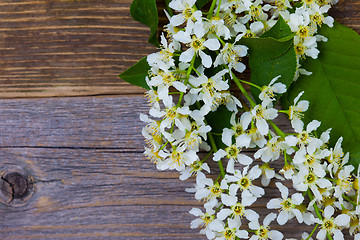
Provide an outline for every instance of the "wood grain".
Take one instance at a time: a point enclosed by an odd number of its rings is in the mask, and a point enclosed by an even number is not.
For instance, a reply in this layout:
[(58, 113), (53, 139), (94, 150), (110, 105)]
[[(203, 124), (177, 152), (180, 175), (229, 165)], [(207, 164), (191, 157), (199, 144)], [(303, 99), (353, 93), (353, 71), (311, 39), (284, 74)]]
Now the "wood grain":
[[(129, 11), (131, 0), (42, 0), (38, 1), (26, 0), (5, 0), (0, 3), (0, 98), (75, 96), (130, 94), (143, 93), (142, 89), (132, 86), (120, 80), (117, 76), (144, 56), (157, 50), (147, 42), (149, 31), (147, 27), (132, 20)], [(360, 28), (360, 3), (356, 0), (343, 0), (333, 8), (331, 14), (335, 19), (359, 32)]]
[[(0, 172), (7, 170), (21, 171), (31, 176), (34, 193), (24, 201), (17, 202), (16, 206), (0, 204), (0, 239), (183, 239), (206, 239), (201, 235), (197, 234), (198, 230), (191, 230), (188, 225), (194, 217), (187, 212), (193, 207), (202, 205), (189, 193), (185, 193), (185, 189), (193, 186), (194, 178), (184, 182), (179, 181), (177, 172), (160, 171), (142, 155), (144, 143), (140, 133), (143, 125), (138, 118), (139, 112), (146, 113), (148, 109), (146, 102), (142, 96), (102, 97), (59, 98), (0, 100)], [(266, 190), (266, 197), (256, 202), (253, 207), (263, 216), (268, 212), (264, 207), (270, 198), (280, 196), (273, 184)], [(292, 222), (280, 228), (289, 237), (297, 237), (307, 227)], [(287, 129), (289, 124), (283, 115), (276, 123), (283, 129)]]

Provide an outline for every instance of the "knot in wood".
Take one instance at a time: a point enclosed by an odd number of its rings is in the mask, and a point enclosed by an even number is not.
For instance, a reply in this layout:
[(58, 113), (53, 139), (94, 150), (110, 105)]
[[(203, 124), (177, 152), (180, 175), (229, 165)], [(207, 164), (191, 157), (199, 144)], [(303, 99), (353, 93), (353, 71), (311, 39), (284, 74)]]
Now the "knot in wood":
[(32, 191), (32, 182), (30, 181), (29, 180), (28, 176), (22, 173), (18, 172), (7, 172), (1, 177), (0, 182), (0, 202), (1, 202), (8, 205), (18, 205), (25, 201)]

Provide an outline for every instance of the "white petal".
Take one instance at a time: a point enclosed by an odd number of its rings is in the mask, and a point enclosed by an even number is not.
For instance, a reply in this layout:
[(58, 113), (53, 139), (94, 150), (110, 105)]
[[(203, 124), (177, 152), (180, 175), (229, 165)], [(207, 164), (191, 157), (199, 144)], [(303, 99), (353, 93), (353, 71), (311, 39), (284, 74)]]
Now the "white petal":
[(222, 149), (220, 149), (214, 154), (213, 159), (213, 160), (217, 162), (218, 161), (227, 155), (227, 153)]
[(218, 232), (222, 232), (224, 229), (224, 223), (221, 221), (217, 219), (214, 220), (208, 225), (211, 230)]
[(293, 204), (294, 203), (295, 205), (299, 205), (303, 202), (304, 198), (302, 195), (303, 194), (298, 193), (294, 193), (296, 194), (293, 194), (291, 198)]
[(336, 240), (344, 240), (344, 236), (342, 232), (340, 231), (342, 230), (336, 229), (334, 232), (334, 234), (333, 239)]
[(286, 211), (281, 211), (278, 216), (277, 219), (277, 223), (278, 221), (279, 225), (284, 225), (289, 219), (289, 213)]
[(263, 223), (264, 226), (269, 226), (272, 221), (276, 218), (276, 214), (275, 213), (271, 213), (269, 214), (264, 218)]
[(192, 59), (195, 53), (193, 49), (191, 48), (190, 48), (185, 51), (186, 52), (181, 53), (179, 60), (183, 62), (190, 62)]
[(202, 189), (198, 190), (195, 194), (195, 199), (200, 200), (207, 197), (211, 193), (210, 190), (206, 189)]
[(230, 146), (232, 145), (232, 137), (234, 133), (234, 131), (230, 129), (226, 128), (223, 129), (222, 137), (222, 141), (225, 145)]
[(253, 220), (255, 221), (251, 221), (249, 224), (249, 228), (253, 230), (258, 230), (260, 228), (260, 224), (259, 224), (258, 220)]
[(318, 120), (314, 120), (310, 122), (307, 126), (307, 132), (311, 132), (315, 130), (320, 126), (321, 122), (317, 121)]
[(221, 200), (224, 205), (228, 206), (232, 206), (236, 204), (237, 202), (237, 197), (235, 195), (231, 195), (231, 196), (227, 194), (222, 194), (221, 196)]
[(292, 211), (299, 223), (302, 223), (303, 221), (303, 216), (301, 212), (299, 212), (301, 211), (297, 209), (293, 209)]
[(251, 137), (246, 134), (242, 134), (236, 137), (236, 145), (239, 147), (249, 147), (251, 141)]
[(212, 60), (210, 56), (206, 54), (202, 51), (200, 49), (199, 53), (201, 60), (202, 58), (202, 63), (205, 68), (210, 68), (212, 64)]
[(178, 26), (184, 23), (185, 22), (185, 18), (184, 15), (180, 14), (172, 16), (170, 20), (170, 24), (174, 26)]
[(203, 44), (204, 46), (213, 51), (218, 50), (220, 48), (220, 44), (218, 40), (216, 39), (210, 39), (206, 40)]
[(350, 216), (345, 214), (340, 214), (340, 215), (336, 217), (334, 223), (339, 226), (347, 226), (350, 222)]
[(269, 127), (265, 119), (257, 119), (256, 122), (256, 126), (261, 134), (264, 135), (268, 134), (269, 130)]
[(329, 205), (330, 206), (326, 206), (324, 210), (324, 216), (327, 220), (328, 219), (333, 215), (335, 211), (333, 207)]
[(316, 238), (320, 240), (324, 240), (326, 237), (326, 230), (324, 229), (322, 229), (317, 233)]
[(281, 192), (281, 196), (283, 199), (287, 199), (288, 197), (289, 192), (288, 188), (284, 186), (281, 182), (276, 182), (275, 184), (280, 191)]
[(276, 240), (282, 240), (283, 238), (283, 234), (279, 231), (275, 230), (271, 230), (269, 236), (270, 234), (271, 239)]
[(281, 200), (276, 198), (277, 199), (271, 199), (267, 204), (267, 208), (270, 209), (277, 209), (281, 208)]
[(173, 86), (178, 90), (181, 92), (186, 92), (187, 88), (182, 82), (175, 81), (177, 82), (173, 82)]
[(198, 217), (199, 216), (203, 215), (203, 212), (198, 208), (193, 208), (188, 212), (191, 214)]
[(237, 159), (240, 164), (246, 165), (250, 165), (253, 161), (254, 160), (250, 157), (243, 154), (238, 154), (238, 158)]
[(234, 164), (234, 162), (235, 164), (234, 159), (230, 158), (232, 159), (229, 159), (228, 164), (227, 162), (226, 172), (230, 173), (234, 173), (235, 171)]
[(232, 210), (227, 208), (225, 208), (221, 210), (217, 213), (217, 218), (221, 220), (225, 220), (232, 212)]
[(245, 230), (238, 230), (235, 234), (238, 238), (247, 239), (248, 237), (248, 232)]

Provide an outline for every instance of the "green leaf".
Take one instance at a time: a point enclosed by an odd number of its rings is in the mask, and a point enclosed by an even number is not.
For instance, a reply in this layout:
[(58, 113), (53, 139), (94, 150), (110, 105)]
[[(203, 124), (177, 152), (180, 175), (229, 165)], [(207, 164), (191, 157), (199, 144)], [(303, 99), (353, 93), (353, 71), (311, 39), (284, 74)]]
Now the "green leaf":
[[(276, 24), (259, 38), (247, 38), (241, 39), (240, 43), (241, 43), (249, 47), (249, 64), (251, 72), (251, 82), (261, 87), (269, 84), (274, 77), (281, 76), (278, 81), (284, 84), (288, 87), (292, 82), (294, 78), (296, 70), (296, 55), (294, 50), (292, 33), (290, 29), (281, 17)], [(257, 102), (260, 103), (258, 96), (260, 94), (260, 90), (254, 87), (251, 87), (251, 91), (252, 95)]]
[(229, 111), (226, 106), (222, 105), (220, 105), (216, 111), (212, 112), (211, 112), (206, 116), (207, 124), (211, 126), (214, 139), (218, 148), (224, 148), (228, 147), (222, 142), (222, 132), (224, 128), (231, 128), (230, 120), (231, 118), (232, 112)]
[(301, 75), (288, 91), (286, 106), (293, 104), (293, 99), (302, 91), (306, 91), (301, 98), (310, 101), (310, 106), (305, 115), (304, 121), (307, 123), (314, 119), (322, 121), (319, 131), (323, 131), (332, 127), (330, 145), (334, 144), (340, 136), (343, 136), (344, 140), (342, 145), (345, 151), (350, 151), (351, 162), (356, 168), (360, 162), (360, 55), (360, 36), (354, 31), (336, 22), (333, 28), (323, 27), (318, 33), (328, 38), (328, 42), (319, 42), (318, 45), (320, 52), (318, 59), (314, 59), (308, 58), (302, 67), (313, 73), (309, 76)]
[(204, 6), (209, 2), (211, 1), (209, 0), (197, 0), (196, 3), (197, 8), (200, 9)]
[(130, 12), (133, 19), (142, 23), (145, 24), (150, 27), (150, 36), (148, 40), (148, 42), (158, 47), (159, 47), (159, 43), (157, 37), (157, 29), (159, 20), (158, 19), (158, 14), (156, 6), (156, 1), (154, 0), (133, 0), (133, 1), (130, 7)]
[(291, 40), (293, 38), (293, 34), (291, 30), (288, 25), (280, 15), (278, 20), (276, 24), (271, 28), (267, 31), (263, 33), (260, 37), (260, 38), (264, 38), (271, 37), (278, 40), (287, 41)]
[(139, 86), (145, 89), (150, 90), (149, 86), (147, 84), (145, 79), (148, 74), (149, 69), (150, 71), (150, 67), (147, 62), (146, 57), (145, 57), (141, 59), (141, 60), (119, 75), (120, 78), (129, 83), (134, 85)]

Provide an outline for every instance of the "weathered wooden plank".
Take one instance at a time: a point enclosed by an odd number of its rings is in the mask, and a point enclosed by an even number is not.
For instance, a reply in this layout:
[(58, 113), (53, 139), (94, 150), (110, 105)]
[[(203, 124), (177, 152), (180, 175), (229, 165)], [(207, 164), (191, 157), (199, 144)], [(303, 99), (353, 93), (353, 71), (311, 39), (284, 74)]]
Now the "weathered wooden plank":
[[(157, 50), (147, 42), (149, 31), (146, 26), (132, 20), (129, 11), (131, 0), (109, 0), (105, 1), (93, 0), (81, 0), (77, 1), (67, 0), (60, 1), (48, 0), (32, 1), (9, 0), (0, 2), (0, 98), (37, 97), (94, 95), (113, 94), (130, 94), (142, 93), (143, 90), (125, 83), (116, 76), (133, 64), (142, 57)], [(360, 31), (360, 3), (356, 0), (347, 0), (335, 5), (331, 13), (338, 21)]]
[[(0, 99), (0, 171), (1, 175), (7, 172), (18, 172), (28, 176), (33, 191), (25, 200), (15, 199), (6, 205), (0, 203), (0, 239), (155, 239), (205, 239), (205, 237), (197, 234), (198, 230), (191, 230), (188, 225), (193, 218), (188, 212), (192, 207), (201, 205), (191, 194), (184, 192), (185, 188), (192, 187), (194, 179), (183, 182), (179, 181), (177, 172), (160, 172), (142, 155), (144, 143), (140, 133), (142, 124), (137, 117), (140, 112), (146, 113), (147, 107), (145, 100), (139, 96), (117, 97), (54, 98), (34, 99)], [(266, 190), (266, 196), (253, 205), (263, 218), (268, 211), (264, 207), (272, 197), (280, 197), (273, 184)], [(307, 227), (292, 222), (280, 228), (287, 237), (296, 237)], [(288, 127), (289, 123), (282, 116), (277, 123), (283, 129)], [(4, 195), (0, 195), (0, 199), (4, 200)], [(279, 163), (275, 168), (282, 168)]]

